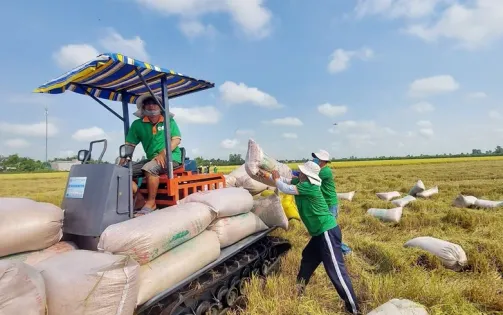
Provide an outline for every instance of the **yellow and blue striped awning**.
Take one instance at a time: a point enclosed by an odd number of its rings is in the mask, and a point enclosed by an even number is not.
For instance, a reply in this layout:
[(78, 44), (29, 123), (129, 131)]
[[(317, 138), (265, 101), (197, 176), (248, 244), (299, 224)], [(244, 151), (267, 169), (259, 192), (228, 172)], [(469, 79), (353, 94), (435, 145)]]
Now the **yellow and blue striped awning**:
[(45, 83), (33, 91), (37, 93), (61, 94), (68, 90), (80, 94), (89, 94), (98, 98), (115, 101), (122, 101), (122, 95), (124, 94), (128, 103), (134, 104), (139, 96), (149, 92), (137, 74), (135, 69), (139, 70), (153, 92), (157, 95), (161, 95), (161, 77), (165, 75), (169, 98), (172, 98), (214, 87), (214, 83), (196, 79), (144, 62), (116, 53), (105, 53), (57, 78)]

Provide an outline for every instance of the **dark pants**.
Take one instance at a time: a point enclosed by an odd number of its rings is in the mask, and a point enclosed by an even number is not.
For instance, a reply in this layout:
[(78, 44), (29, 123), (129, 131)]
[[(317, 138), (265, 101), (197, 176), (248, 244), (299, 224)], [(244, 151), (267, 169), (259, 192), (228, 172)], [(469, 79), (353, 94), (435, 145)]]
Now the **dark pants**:
[(345, 267), (344, 260), (341, 248), (342, 233), (338, 225), (334, 228), (329, 230), (318, 236), (312, 237), (302, 253), (302, 257), (300, 269), (297, 278), (298, 283), (303, 281), (306, 286), (312, 275), (321, 262), (322, 262), (329, 277), (336, 289), (340, 297), (344, 300), (346, 309), (349, 313), (358, 314), (358, 304), (352, 285), (351, 281)]
[[(155, 176), (159, 176), (161, 174), (166, 174), (167, 172), (167, 168), (163, 168), (154, 160), (150, 160), (146, 159), (135, 163), (134, 162), (132, 166), (133, 170), (133, 175), (132, 173), (133, 178), (143, 177), (143, 171), (147, 172)], [(173, 167), (174, 169), (179, 166), (180, 166), (180, 163), (173, 161)]]

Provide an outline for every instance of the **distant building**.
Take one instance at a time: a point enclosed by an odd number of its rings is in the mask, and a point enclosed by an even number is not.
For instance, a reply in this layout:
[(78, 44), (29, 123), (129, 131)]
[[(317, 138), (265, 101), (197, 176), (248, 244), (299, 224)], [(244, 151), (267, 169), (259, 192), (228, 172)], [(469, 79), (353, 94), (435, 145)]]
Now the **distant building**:
[(71, 167), (71, 166), (76, 165), (81, 163), (76, 159), (75, 159), (71, 161), (55, 161), (50, 163), (51, 167), (51, 169), (58, 171), (70, 171)]

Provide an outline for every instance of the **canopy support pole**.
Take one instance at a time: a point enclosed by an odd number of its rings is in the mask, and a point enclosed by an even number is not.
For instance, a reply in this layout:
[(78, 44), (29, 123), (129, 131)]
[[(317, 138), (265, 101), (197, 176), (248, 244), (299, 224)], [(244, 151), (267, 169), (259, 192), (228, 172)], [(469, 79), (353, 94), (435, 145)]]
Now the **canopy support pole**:
[(121, 93), (122, 106), (123, 116), (124, 134), (124, 138), (126, 138), (129, 130), (129, 120), (128, 103), (126, 93)]
[[(146, 80), (143, 75), (142, 75), (140, 70), (136, 67), (135, 69), (136, 73), (144, 85), (148, 90), (150, 94), (154, 99), (157, 104), (164, 110), (164, 106), (160, 103), (159, 102), (156, 96), (148, 84)], [(162, 76), (161, 79), (161, 85), (163, 81), (164, 78), (164, 84), (165, 82), (165, 76)]]
[(165, 135), (166, 157), (166, 164), (168, 168), (168, 178), (171, 179), (173, 178), (173, 165), (171, 145), (171, 137), (169, 103), (168, 91), (166, 83), (167, 79), (165, 75), (161, 77), (162, 97), (164, 108), (162, 112), (164, 117), (164, 122), (165, 129), (164, 131)]
[(79, 85), (79, 87), (83, 89), (86, 95), (90, 96), (93, 99), (106, 109), (113, 114), (122, 121), (124, 122), (124, 118), (122, 117), (112, 109), (108, 106), (105, 104), (100, 100), (93, 95), (88, 92), (85, 88)]

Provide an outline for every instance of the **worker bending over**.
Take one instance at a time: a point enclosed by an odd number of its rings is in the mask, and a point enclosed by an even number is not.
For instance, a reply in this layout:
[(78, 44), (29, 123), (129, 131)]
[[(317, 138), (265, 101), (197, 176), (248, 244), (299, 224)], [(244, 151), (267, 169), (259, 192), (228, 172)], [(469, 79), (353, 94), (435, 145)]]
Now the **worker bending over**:
[[(149, 213), (157, 208), (155, 200), (159, 185), (159, 175), (167, 173), (165, 140), (164, 127), (164, 117), (162, 114), (162, 109), (151, 95), (147, 94), (139, 97), (137, 101), (137, 105), (141, 118), (133, 122), (126, 137), (126, 143), (134, 147), (141, 142), (146, 154), (146, 159), (133, 164), (133, 177), (136, 178), (145, 174), (147, 178), (148, 197), (140, 213)], [(178, 126), (173, 118), (173, 114), (169, 113), (170, 125), (171, 145), (173, 168), (177, 167), (182, 164), (181, 157), (181, 151), (179, 147), (181, 140), (181, 134)], [(138, 189), (137, 185), (133, 181), (133, 194), (136, 194)], [(161, 99), (157, 97), (158, 103), (162, 103)], [(121, 160), (121, 165), (125, 164), (125, 160)]]
[(329, 209), (320, 189), (322, 180), (319, 176), (320, 167), (312, 161), (308, 161), (303, 165), (299, 165), (300, 172), (298, 178), (288, 179), (282, 178), (276, 170), (271, 174), (261, 171), (260, 175), (274, 180), (278, 189), (285, 194), (294, 195), (299, 214), (311, 237), (309, 242), (302, 252), (302, 259), (297, 279), (299, 294), (303, 292), (311, 277), (318, 266), (322, 262), (329, 277), (340, 297), (344, 300), (346, 310), (352, 314), (360, 314), (356, 298), (349, 275), (345, 267), (341, 246), (342, 234), (334, 216), (330, 213)]

